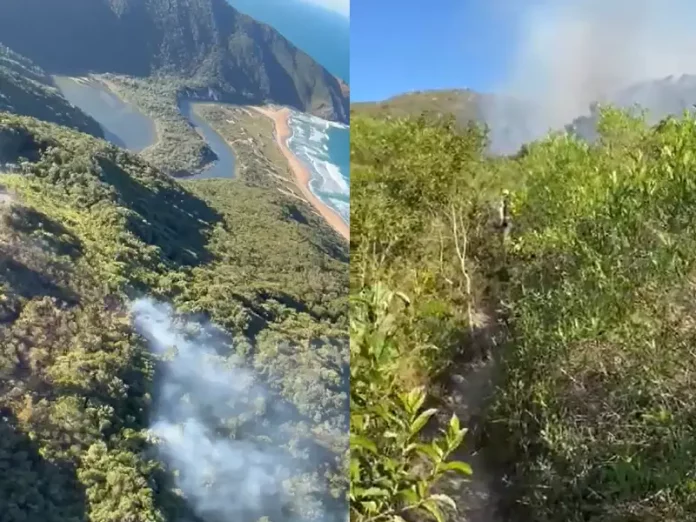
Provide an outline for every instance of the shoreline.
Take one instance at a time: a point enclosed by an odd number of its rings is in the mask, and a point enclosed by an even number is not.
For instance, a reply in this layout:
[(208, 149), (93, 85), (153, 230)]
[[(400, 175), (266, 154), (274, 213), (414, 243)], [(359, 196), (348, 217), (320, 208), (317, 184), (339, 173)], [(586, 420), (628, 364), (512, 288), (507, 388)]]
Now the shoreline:
[[(291, 111), (288, 107), (267, 106), (246, 106), (272, 120), (274, 124), (274, 136), (276, 144), (287, 161), (294, 179), (294, 184), (299, 190), (302, 196), (319, 214), (330, 227), (346, 240), (350, 241), (350, 229), (349, 224), (345, 222), (339, 213), (313, 193), (310, 186), (311, 177), (311, 171), (290, 149), (287, 143), (292, 134), (289, 122)], [(87, 76), (85, 77), (63, 77), (79, 84), (86, 84), (93, 83), (96, 88), (104, 90), (126, 105), (133, 108), (150, 121), (153, 127), (153, 139), (150, 144), (138, 151), (128, 149), (132, 152), (139, 155), (155, 149), (161, 142), (163, 133), (157, 118), (144, 111), (134, 103), (130, 102), (123, 94), (116, 83), (99, 76)], [(170, 176), (176, 179), (185, 180), (196, 179), (214, 165), (208, 164), (202, 169), (193, 172), (189, 175), (180, 175), (171, 171)], [(235, 178), (237, 173), (236, 154), (233, 147), (223, 136), (218, 134), (220, 138), (230, 150), (235, 158), (234, 170), (230, 178)], [(193, 125), (191, 119), (182, 113), (178, 106), (181, 118)], [(196, 129), (197, 133), (209, 147), (209, 141)], [(197, 100), (190, 100), (194, 105)], [(211, 131), (218, 132), (210, 126)]]
[(330, 226), (346, 240), (350, 241), (350, 232), (349, 225), (343, 221), (339, 214), (323, 202), (311, 191), (310, 186), (311, 175), (309, 170), (292, 152), (287, 145), (287, 140), (291, 135), (289, 124), (290, 110), (286, 108), (277, 109), (268, 107), (253, 107), (253, 109), (271, 119), (275, 126), (275, 139), (276, 143), (287, 160), (295, 178), (295, 184), (309, 203), (314, 207)]

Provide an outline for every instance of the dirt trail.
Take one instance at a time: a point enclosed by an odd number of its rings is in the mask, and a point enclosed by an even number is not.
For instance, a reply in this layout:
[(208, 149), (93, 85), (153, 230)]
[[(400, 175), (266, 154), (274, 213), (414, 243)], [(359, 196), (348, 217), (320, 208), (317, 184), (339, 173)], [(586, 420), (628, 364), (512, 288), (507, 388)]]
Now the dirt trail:
[[(5, 186), (0, 184), (0, 206), (7, 205), (13, 202), (14, 201), (14, 197), (9, 193), (8, 192)], [(0, 172), (1, 175), (3, 173), (1, 172)]]
[(446, 407), (442, 409), (442, 422), (446, 423), (454, 412), (459, 418), (462, 426), (467, 426), (469, 430), (462, 446), (451, 458), (469, 463), (473, 470), (473, 475), (469, 477), (456, 476), (446, 478), (440, 489), (454, 499), (460, 510), (449, 519), (451, 520), (471, 522), (505, 522), (498, 510), (500, 499), (498, 494), (501, 478), (500, 474), (492, 469), (486, 458), (486, 448), (479, 448), (480, 419), (494, 388), (494, 384), (500, 349), (504, 334), (504, 328), (500, 325), (497, 312), (492, 307), (484, 313), (479, 313), (476, 321), (477, 325), (473, 348), (475, 352), (485, 354), (484, 358), (477, 355), (474, 361), (457, 363), (449, 373), (449, 382), (445, 383), (446, 388), (445, 399)]

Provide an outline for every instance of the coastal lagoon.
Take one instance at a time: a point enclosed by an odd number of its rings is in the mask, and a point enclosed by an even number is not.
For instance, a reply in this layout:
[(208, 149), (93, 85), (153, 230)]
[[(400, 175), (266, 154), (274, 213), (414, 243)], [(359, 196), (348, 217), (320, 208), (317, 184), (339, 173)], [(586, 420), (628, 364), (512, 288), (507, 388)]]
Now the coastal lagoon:
[(96, 120), (102, 128), (106, 139), (118, 146), (138, 153), (156, 142), (157, 137), (156, 128), (153, 120), (135, 108), (118, 97), (100, 83), (89, 79), (61, 77), (55, 76), (54, 82), (65, 98), (72, 104)]
[[(95, 119), (102, 127), (106, 139), (115, 145), (137, 153), (154, 144), (157, 138), (156, 128), (153, 120), (117, 96), (105, 86), (94, 80), (55, 77), (54, 81), (67, 100)], [(178, 104), (181, 113), (201, 135), (218, 158), (201, 172), (186, 179), (234, 178), (235, 160), (233, 151), (221, 136), (204, 120), (197, 115), (193, 109), (196, 104), (207, 103), (196, 100), (181, 99)]]
[(217, 157), (217, 160), (208, 165), (203, 171), (186, 179), (190, 179), (233, 178), (235, 173), (235, 157), (231, 148), (227, 143), (204, 119), (197, 115), (194, 109), (195, 106), (207, 103), (214, 103), (218, 105), (224, 105), (219, 102), (208, 102), (195, 100), (181, 99), (178, 105), (181, 113), (197, 130)]
[[(309, 188), (315, 196), (338, 214), (345, 223), (349, 223), (350, 205), (349, 126), (335, 123), (293, 110), (288, 122), (291, 134), (287, 141), (288, 148), (304, 164), (310, 174)], [(154, 143), (157, 137), (153, 120), (114, 94), (105, 86), (97, 81), (59, 77), (54, 80), (64, 96), (73, 104), (94, 118), (103, 128), (106, 139), (116, 145), (138, 153)], [(218, 158), (201, 172), (186, 179), (233, 178), (235, 171), (235, 158), (233, 150), (219, 134), (202, 118), (196, 114), (194, 108), (197, 104), (210, 103), (220, 103), (185, 99), (180, 99), (178, 104), (180, 112), (196, 129)]]

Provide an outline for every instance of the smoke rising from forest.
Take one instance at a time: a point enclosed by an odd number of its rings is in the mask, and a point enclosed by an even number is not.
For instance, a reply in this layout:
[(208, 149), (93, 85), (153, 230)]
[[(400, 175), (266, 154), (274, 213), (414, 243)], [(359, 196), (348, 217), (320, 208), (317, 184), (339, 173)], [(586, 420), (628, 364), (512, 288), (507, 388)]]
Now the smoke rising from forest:
[(514, 0), (501, 0), (493, 3), (496, 17), (507, 17), (514, 11), (518, 11), (516, 47), (504, 81), (493, 90), (530, 103), (532, 107), (524, 112), (526, 121), (520, 121), (521, 112), (515, 104), (494, 102), (484, 110), (484, 116), (494, 130), (493, 137), (503, 138), (505, 127), (519, 129), (517, 133), (539, 136), (551, 129), (559, 129), (579, 116), (588, 114), (590, 105), (639, 82), (696, 72), (696, 32), (693, 28), (696, 17), (696, 6), (689, 0), (548, 0), (525, 5), (525, 9), (515, 9)]
[(170, 467), (178, 470), (177, 484), (203, 519), (207, 521), (254, 520), (262, 513), (274, 520), (288, 520), (285, 508), (289, 503), (282, 483), (291, 476), (291, 462), (276, 444), (262, 441), (266, 433), (271, 437), (281, 432), (280, 419), (288, 414), (277, 404), (269, 405), (268, 394), (249, 371), (243, 368), (235, 355), (219, 356), (219, 350), (231, 347), (225, 334), (213, 326), (179, 320), (170, 306), (141, 298), (132, 304), (134, 327), (148, 342), (152, 351), (166, 361), (158, 375), (151, 429), (160, 441), (161, 457)]

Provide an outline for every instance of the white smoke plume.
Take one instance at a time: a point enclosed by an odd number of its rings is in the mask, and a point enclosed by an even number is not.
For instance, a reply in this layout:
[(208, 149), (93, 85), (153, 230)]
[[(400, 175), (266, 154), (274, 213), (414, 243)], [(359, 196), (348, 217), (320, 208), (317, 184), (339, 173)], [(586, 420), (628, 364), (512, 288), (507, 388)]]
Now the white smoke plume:
[(349, 17), (350, 11), (350, 0), (301, 0), (304, 2), (313, 4), (335, 12), (345, 17)]
[(609, 98), (618, 91), (639, 82), (696, 72), (696, 4), (690, 0), (541, 0), (525, 3), (522, 9), (515, 0), (499, 0), (491, 3), (498, 20), (512, 21), (517, 44), (505, 80), (494, 90), (531, 104), (526, 123), (517, 121), (508, 106), (489, 107), (486, 115), (492, 128), (526, 127), (536, 134), (563, 127), (579, 116), (588, 114), (590, 103)]
[(178, 486), (203, 520), (214, 522), (223, 521), (255, 522), (261, 512), (272, 520), (293, 520), (286, 509), (289, 503), (283, 484), (294, 471), (288, 455), (268, 439), (282, 434), (282, 420), (290, 414), (277, 404), (269, 405), (269, 394), (249, 370), (244, 369), (235, 355), (218, 355), (221, 348), (230, 349), (229, 341), (222, 331), (212, 326), (178, 320), (172, 307), (149, 299), (139, 299), (132, 303), (133, 324), (137, 332), (147, 340), (152, 351), (166, 361), (159, 376), (154, 403), (155, 409), (151, 430), (157, 438), (162, 459), (178, 473)]

